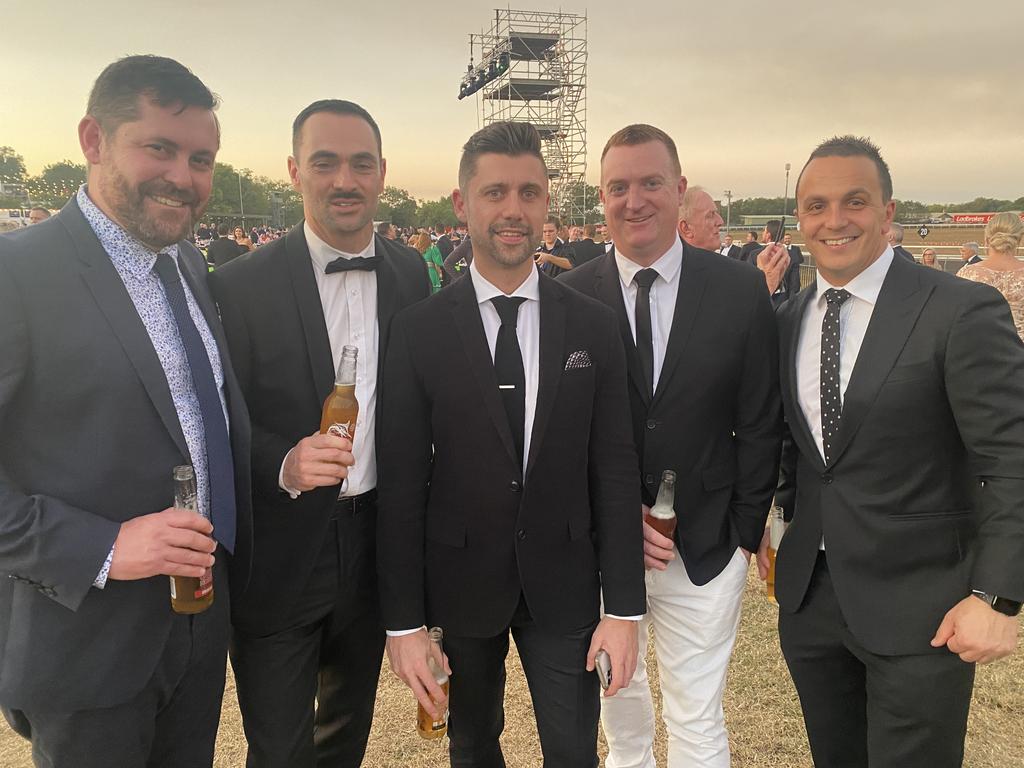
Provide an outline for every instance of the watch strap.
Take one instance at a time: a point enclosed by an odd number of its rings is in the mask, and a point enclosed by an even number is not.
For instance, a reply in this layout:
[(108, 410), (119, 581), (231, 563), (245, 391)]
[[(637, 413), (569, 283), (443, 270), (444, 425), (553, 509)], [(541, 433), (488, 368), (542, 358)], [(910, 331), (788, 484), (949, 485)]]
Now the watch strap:
[(1021, 601), (1015, 601), (995, 595), (979, 590), (973, 590), (972, 594), (986, 603), (996, 611), (1008, 616), (1013, 617), (1017, 616), (1021, 611), (1022, 607)]

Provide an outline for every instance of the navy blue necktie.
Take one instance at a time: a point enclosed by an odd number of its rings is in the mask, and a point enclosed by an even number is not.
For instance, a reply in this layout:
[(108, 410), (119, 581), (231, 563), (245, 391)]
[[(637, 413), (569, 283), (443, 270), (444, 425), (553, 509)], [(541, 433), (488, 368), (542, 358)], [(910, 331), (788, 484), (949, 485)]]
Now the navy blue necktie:
[(156, 260), (155, 270), (162, 283), (178, 329), (188, 362), (203, 421), (210, 494), (211, 520), (214, 527), (214, 538), (229, 552), (233, 552), (236, 529), (236, 515), (233, 461), (227, 426), (214, 374), (205, 345), (190, 313), (177, 265), (169, 254), (159, 253)]
[(852, 295), (844, 289), (829, 288), (825, 292), (827, 307), (822, 323), (820, 365), (820, 398), (823, 456), (827, 465), (831, 457), (832, 447), (839, 433), (842, 408), (840, 373), (840, 314), (842, 306)]

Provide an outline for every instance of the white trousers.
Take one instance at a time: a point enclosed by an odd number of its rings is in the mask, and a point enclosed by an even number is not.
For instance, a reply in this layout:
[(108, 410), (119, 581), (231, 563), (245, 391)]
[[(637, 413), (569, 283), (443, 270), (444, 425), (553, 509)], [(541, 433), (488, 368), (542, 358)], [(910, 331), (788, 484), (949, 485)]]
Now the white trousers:
[(647, 570), (648, 612), (639, 626), (639, 656), (636, 672), (630, 685), (611, 698), (602, 698), (601, 722), (610, 749), (605, 768), (657, 768), (653, 754), (654, 710), (645, 660), (649, 626), (653, 624), (655, 648), (663, 700), (663, 713), (668, 735), (668, 764), (670, 768), (729, 768), (730, 754), (722, 704), (726, 674), (738, 627), (742, 595), (746, 582), (747, 560), (739, 548), (720, 575), (700, 588), (691, 582), (677, 552), (666, 571)]

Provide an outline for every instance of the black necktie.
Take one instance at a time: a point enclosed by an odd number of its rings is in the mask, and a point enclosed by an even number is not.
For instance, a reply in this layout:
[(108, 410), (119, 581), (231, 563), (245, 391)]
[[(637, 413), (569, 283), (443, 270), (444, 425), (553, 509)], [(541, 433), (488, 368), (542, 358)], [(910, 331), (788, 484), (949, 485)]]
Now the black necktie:
[(832, 444), (838, 434), (842, 408), (840, 388), (840, 313), (842, 304), (852, 295), (844, 289), (829, 288), (825, 293), (827, 308), (822, 322), (820, 366), (820, 400), (823, 453), (826, 465), (829, 462)]
[(377, 258), (355, 257), (349, 258), (339, 257), (328, 263), (325, 269), (325, 274), (330, 274), (338, 272), (357, 271), (375, 271), (378, 263)]
[(521, 351), (516, 332), (519, 306), (527, 299), (520, 297), (499, 296), (491, 299), (501, 320), (495, 347), (494, 366), (500, 392), (506, 412), (517, 456), (522, 469), (524, 446), (525, 418), (525, 374)]
[(169, 255), (163, 252), (157, 256), (155, 270), (162, 283), (179, 332), (189, 365), (203, 423), (210, 492), (211, 521), (214, 527), (214, 538), (229, 552), (233, 551), (235, 539), (235, 492), (232, 454), (226, 422), (214, 374), (205, 345), (189, 311), (185, 294), (175, 260)]
[(637, 285), (637, 292), (635, 307), (636, 346), (647, 384), (649, 394), (653, 395), (654, 389), (654, 358), (650, 295), (651, 287), (658, 276), (658, 272), (650, 268), (639, 270), (634, 277), (634, 281)]

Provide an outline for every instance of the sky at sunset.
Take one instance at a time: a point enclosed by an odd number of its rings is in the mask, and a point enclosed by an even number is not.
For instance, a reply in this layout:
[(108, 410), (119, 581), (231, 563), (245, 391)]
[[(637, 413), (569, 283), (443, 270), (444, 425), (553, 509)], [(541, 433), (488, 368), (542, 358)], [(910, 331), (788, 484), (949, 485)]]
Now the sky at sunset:
[[(651, 2), (566, 4), (563, 11), (588, 15), (588, 182), (599, 183), (599, 154), (608, 135), (630, 122), (649, 122), (667, 131), (676, 139), (686, 176), (718, 197), (728, 187), (736, 197), (781, 196), (786, 161), (798, 169), (817, 142), (838, 132), (868, 135), (879, 144), (892, 169), (896, 197), (932, 202), (958, 202), (981, 196), (1014, 199), (1024, 194), (1023, 14), (1019, 0), (950, 5), (933, 2), (863, 0), (855, 3), (658, 0)], [(0, 89), (0, 143), (21, 152), (31, 174), (64, 157), (82, 162), (76, 132), (92, 82), (105, 65), (124, 54), (155, 53), (179, 59), (221, 97), (222, 148), (218, 159), (271, 177), (285, 178), (291, 120), (310, 101), (331, 96), (359, 102), (375, 116), (382, 130), (389, 182), (427, 200), (446, 194), (454, 187), (460, 146), (479, 125), (476, 97), (457, 101), (458, 84), (469, 58), (468, 35), (491, 26), (494, 4), (486, 2), (355, 2), (319, 0), (150, 3), (143, 0), (54, 1), (49, 3), (5, 3), (0, 63), (6, 75)]]

